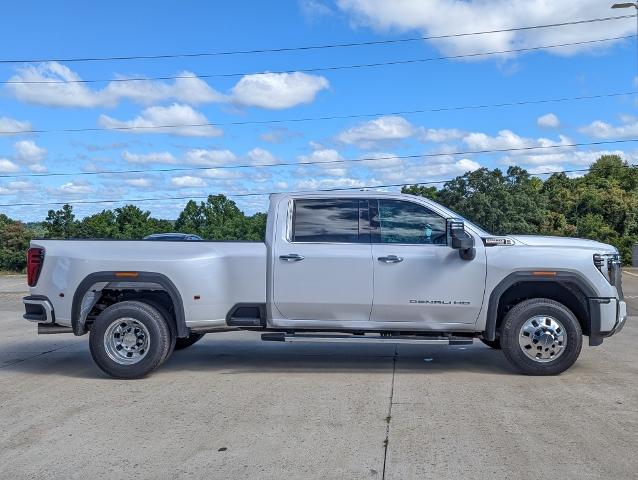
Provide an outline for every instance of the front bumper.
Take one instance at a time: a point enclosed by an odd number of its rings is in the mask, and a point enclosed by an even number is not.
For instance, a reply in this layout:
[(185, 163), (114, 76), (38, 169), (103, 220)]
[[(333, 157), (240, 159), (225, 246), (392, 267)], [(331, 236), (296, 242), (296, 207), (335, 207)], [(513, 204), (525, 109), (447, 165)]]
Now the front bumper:
[(603, 339), (618, 333), (623, 329), (627, 319), (627, 310), (625, 301), (614, 298), (589, 298), (589, 305), (590, 320), (589, 333), (589, 346), (596, 346), (602, 344)]
[(626, 302), (622, 301), (618, 301), (618, 314), (616, 322), (613, 329), (609, 333), (607, 336), (611, 336), (620, 332), (624, 327), (626, 323), (627, 317), (627, 311)]
[(23, 303), (25, 307), (25, 313), (22, 317), (29, 321), (39, 323), (55, 323), (55, 313), (52, 304), (46, 296), (38, 295), (23, 297)]

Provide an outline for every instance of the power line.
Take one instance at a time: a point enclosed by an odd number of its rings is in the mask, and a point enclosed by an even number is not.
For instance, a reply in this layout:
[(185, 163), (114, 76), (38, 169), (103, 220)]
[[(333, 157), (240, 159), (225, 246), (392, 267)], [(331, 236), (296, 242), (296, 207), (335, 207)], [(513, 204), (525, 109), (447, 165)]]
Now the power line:
[(0, 131), (0, 135), (38, 134), (55, 133), (72, 133), (106, 131), (150, 130), (159, 129), (205, 127), (214, 126), (218, 127), (293, 123), (363, 118), (391, 115), (406, 115), (426, 113), (434, 113), (451, 111), (509, 107), (551, 103), (558, 103), (637, 95), (638, 91), (618, 92), (603, 94), (518, 101), (487, 104), (466, 105), (420, 109), (354, 114), (282, 119), (258, 120), (214, 123), (210, 122), (206, 123), (146, 126), (96, 127), (53, 129), (39, 129), (4, 131)]
[(98, 175), (109, 175), (139, 173), (150, 174), (157, 173), (235, 169), (250, 168), (260, 168), (290, 166), (325, 165), (335, 164), (384, 161), (382, 160), (429, 158), (452, 156), (458, 156), (529, 151), (562, 149), (569, 148), (638, 142), (638, 138), (633, 139), (621, 139), (605, 141), (573, 143), (497, 149), (470, 150), (454, 152), (442, 152), (407, 155), (400, 155), (369, 157), (323, 161), (283, 162), (260, 164), (250, 164), (186, 167), (176, 167), (157, 169), (138, 169), (107, 171), (83, 172), (61, 172), (0, 175), (0, 178), (46, 177), (65, 176)]
[(557, 23), (492, 30), (449, 34), (430, 36), (422, 36), (394, 39), (371, 41), (312, 45), (288, 47), (225, 51), (170, 54), (122, 56), (90, 57), (23, 59), (1, 59), (0, 63), (6, 64), (52, 62), (62, 62), (67, 63), (80, 62), (118, 61), (141, 60), (152, 60), (178, 58), (187, 58), (240, 55), (247, 54), (278, 53), (282, 52), (301, 51), (342, 48), (391, 44), (430, 40), (436, 40), (481, 35), (531, 30), (613, 21), (637, 17), (635, 15), (622, 15), (624, 16), (606, 17)]
[(495, 51), (423, 58), (370, 63), (333, 66), (329, 66), (283, 70), (248, 72), (219, 73), (196, 75), (184, 75), (149, 77), (102, 79), (54, 80), (15, 80), (1, 81), (0, 85), (21, 85), (36, 84), (45, 85), (68, 84), (83, 84), (107, 82), (121, 83), (126, 82), (136, 82), (201, 78), (240, 77), (251, 75), (278, 74), (295, 73), (299, 72), (310, 73), (391, 66), (421, 63), (436, 61), (478, 57), (535, 51), (599, 43), (634, 38), (636, 34), (629, 35), (566, 43)]
[[(310, 191), (304, 190), (281, 192), (254, 192), (233, 194), (231, 193), (222, 193), (227, 197), (239, 198), (246, 197), (264, 196), (284, 193), (288, 194), (322, 192), (331, 192), (374, 189), (381, 188), (391, 188), (415, 185), (428, 185), (443, 184), (451, 181), (455, 179), (445, 179), (447, 180), (400, 183), (350, 187), (343, 187), (324, 189), (318, 189)], [(69, 204), (69, 205), (102, 204), (130, 202), (140, 202), (174, 200), (198, 200), (207, 199), (209, 195), (203, 196), (183, 196), (161, 197), (129, 199), (99, 200), (92, 201), (90, 200), (38, 203), (24, 203), (0, 204), (1, 207), (49, 206)], [(578, 169), (559, 171), (538, 172), (530, 175), (534, 176), (549, 175), (560, 173), (564, 174), (590, 172), (591, 168)], [(627, 168), (636, 168), (638, 165), (631, 165), (623, 166)]]

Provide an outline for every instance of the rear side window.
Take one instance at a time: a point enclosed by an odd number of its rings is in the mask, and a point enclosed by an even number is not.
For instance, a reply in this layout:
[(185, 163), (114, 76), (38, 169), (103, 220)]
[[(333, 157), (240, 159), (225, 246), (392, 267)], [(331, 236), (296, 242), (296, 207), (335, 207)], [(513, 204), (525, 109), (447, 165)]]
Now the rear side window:
[[(292, 242), (299, 242), (359, 243), (361, 241), (369, 241), (369, 233), (367, 239), (363, 234), (360, 240), (360, 199), (316, 199), (312, 200), (295, 200), (294, 205), (292, 232)], [(365, 215), (367, 215), (367, 200), (366, 202)]]
[(410, 202), (398, 200), (384, 200), (379, 200), (378, 224), (380, 237), (376, 240), (382, 243), (421, 244), (447, 245), (447, 223), (445, 219), (424, 206)]

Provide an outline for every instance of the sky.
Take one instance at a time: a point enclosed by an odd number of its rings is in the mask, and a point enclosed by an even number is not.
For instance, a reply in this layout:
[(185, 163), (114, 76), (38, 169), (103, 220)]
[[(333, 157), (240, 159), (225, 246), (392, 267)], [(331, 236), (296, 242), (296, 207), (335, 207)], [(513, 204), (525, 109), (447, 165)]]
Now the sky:
[[(636, 18), (566, 26), (442, 38), (447, 35), (509, 29), (633, 14), (634, 10), (612, 10), (601, 0), (428, 0), (301, 0), (220, 2), (181, 0), (87, 2), (68, 0), (62, 3), (43, 1), (8, 2), (3, 8), (0, 32), (0, 213), (26, 221), (40, 220), (61, 201), (73, 204), (78, 217), (133, 202), (160, 218), (175, 219), (188, 199), (221, 193), (230, 195), (247, 214), (266, 210), (269, 192), (395, 185), (442, 181), (481, 167), (506, 169), (517, 164), (544, 178), (546, 172), (585, 169), (603, 153), (618, 153), (630, 163), (638, 163), (638, 136), (636, 104)], [(219, 55), (189, 55), (355, 43), (368, 45)], [(177, 55), (191, 56), (101, 61), (71, 61), (88, 58)], [(502, 106), (515, 103), (594, 96), (598, 98)], [(551, 48), (536, 48), (611, 38), (615, 40)], [(478, 53), (533, 49), (486, 56)], [(334, 68), (383, 63), (387, 65)], [(578, 146), (571, 144), (617, 142)], [(108, 200), (113, 203), (81, 203)]]

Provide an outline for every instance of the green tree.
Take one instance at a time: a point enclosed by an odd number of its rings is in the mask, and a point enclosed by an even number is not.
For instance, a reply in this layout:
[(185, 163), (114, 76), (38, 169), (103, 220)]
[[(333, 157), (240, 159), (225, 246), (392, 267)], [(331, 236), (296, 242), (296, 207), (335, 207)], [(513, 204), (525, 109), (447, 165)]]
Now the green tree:
[(49, 210), (45, 222), (46, 234), (47, 238), (60, 239), (66, 239), (75, 237), (77, 229), (77, 224), (72, 206), (66, 203), (60, 210)]
[(175, 224), (175, 230), (180, 232), (196, 234), (204, 237), (203, 229), (206, 221), (203, 211), (203, 203), (197, 204), (194, 200), (189, 200), (179, 216)]
[(0, 270), (15, 271), (23, 271), (26, 266), (26, 254), (31, 238), (31, 232), (27, 229), (23, 223), (10, 220), (6, 218), (0, 218)]
[(110, 210), (103, 210), (102, 212), (85, 217), (79, 224), (78, 229), (78, 237), (83, 238), (97, 238), (102, 239), (117, 238), (119, 234), (118, 226), (116, 222), (116, 218), (114, 212)]
[(117, 237), (124, 239), (140, 239), (147, 235), (153, 233), (150, 222), (150, 212), (141, 210), (140, 208), (134, 205), (127, 205), (123, 207), (115, 209), (115, 221), (117, 228)]
[(505, 175), (500, 169), (490, 170), (483, 168), (465, 174), (445, 183), (442, 189), (437, 191), (432, 187), (412, 186), (404, 188), (403, 192), (427, 197), (435, 200), (448, 207), (495, 234), (510, 233), (526, 234), (539, 232), (547, 212), (546, 201), (542, 193), (542, 181), (532, 176), (526, 171), (518, 167), (510, 167)]

